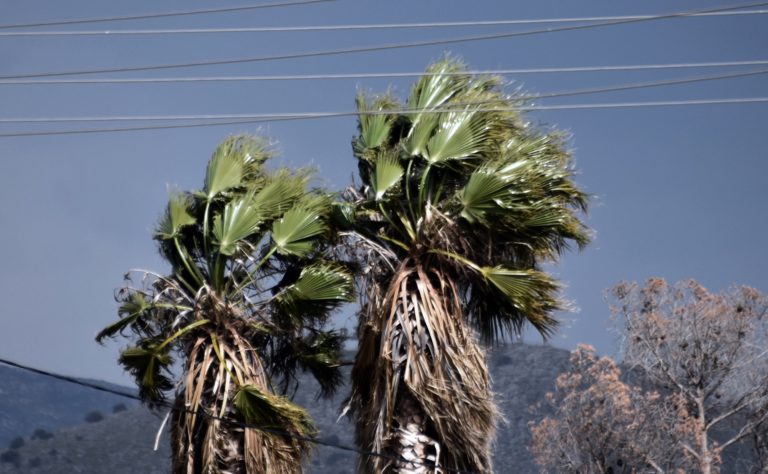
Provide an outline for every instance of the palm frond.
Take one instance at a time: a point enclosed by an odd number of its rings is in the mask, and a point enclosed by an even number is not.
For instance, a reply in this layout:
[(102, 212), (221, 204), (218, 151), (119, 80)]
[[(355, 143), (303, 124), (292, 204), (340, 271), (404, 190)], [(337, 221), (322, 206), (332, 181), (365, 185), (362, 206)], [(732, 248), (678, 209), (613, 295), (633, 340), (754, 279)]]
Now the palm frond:
[(439, 124), (426, 146), (424, 157), (432, 164), (440, 163), (449, 160), (463, 159), (474, 155), (480, 152), (486, 139), (485, 135), (486, 125), (481, 114), (468, 108), (462, 111), (450, 112), (441, 114), (439, 118)]
[(279, 304), (294, 309), (301, 304), (321, 305), (325, 307), (334, 306), (342, 302), (348, 302), (354, 300), (354, 280), (352, 274), (346, 269), (337, 264), (323, 263), (318, 263), (304, 268), (295, 282), (282, 290), (276, 297)]
[(254, 198), (253, 194), (247, 194), (230, 201), (226, 204), (222, 212), (214, 217), (213, 230), (213, 234), (218, 245), (220, 253), (224, 255), (232, 255), (237, 248), (239, 242), (248, 237), (258, 230), (263, 221), (263, 216), (259, 208), (253, 204)]
[(494, 168), (480, 168), (471, 174), (466, 184), (459, 194), (460, 201), (462, 205), (460, 216), (471, 222), (479, 221), (483, 223), (488, 223), (486, 215), (500, 208), (500, 202), (506, 197), (509, 192), (509, 182), (502, 173), (498, 173)]
[(273, 219), (284, 213), (289, 209), (304, 195), (309, 176), (308, 172), (300, 172), (292, 173), (286, 169), (281, 169), (269, 177), (267, 183), (256, 193), (252, 202), (254, 209), (265, 221)]
[(244, 176), (245, 168), (245, 163), (242, 155), (232, 152), (237, 139), (235, 137), (231, 137), (218, 146), (208, 164), (205, 180), (205, 185), (204, 190), (207, 200), (210, 200), (222, 192), (240, 185)]
[(190, 225), (195, 224), (196, 220), (188, 211), (191, 204), (191, 200), (189, 196), (180, 192), (172, 192), (166, 210), (155, 231), (155, 237), (159, 239), (168, 240), (178, 237), (180, 230), (184, 227)]
[(374, 193), (374, 199), (378, 201), (396, 184), (397, 184), (403, 175), (404, 171), (399, 161), (399, 157), (393, 153), (384, 153), (378, 157), (374, 165), (371, 180), (372, 189)]
[(303, 369), (310, 372), (320, 385), (320, 392), (318, 396), (327, 397), (332, 395), (343, 382), (343, 378), (340, 369), (340, 356), (344, 343), (345, 335), (337, 331), (323, 331), (306, 338), (302, 338), (294, 349), (298, 356), (299, 363)]
[(498, 289), (520, 313), (525, 315), (528, 320), (535, 324), (537, 320), (551, 320), (549, 314), (560, 306), (555, 296), (559, 288), (555, 280), (545, 273), (534, 270), (523, 270), (511, 269), (498, 266), (481, 268), (481, 273), (485, 279)]
[(135, 323), (151, 305), (144, 294), (137, 291), (132, 291), (127, 300), (123, 302), (118, 311), (121, 318), (103, 329), (97, 334), (96, 341), (102, 343), (105, 338), (114, 336)]
[(328, 231), (324, 218), (328, 211), (319, 201), (300, 203), (288, 211), (279, 219), (274, 222), (272, 228), (272, 235), (277, 253), (302, 257), (306, 255), (314, 248), (316, 239)]
[(312, 436), (316, 431), (307, 411), (283, 397), (266, 392), (251, 384), (247, 384), (240, 387), (234, 397), (233, 403), (246, 422), (264, 428), (284, 431), (301, 436)]
[(392, 101), (386, 97), (375, 98), (372, 102), (368, 101), (363, 93), (358, 93), (356, 97), (356, 104), (358, 112), (364, 112), (359, 115), (360, 142), (359, 146), (364, 149), (371, 149), (379, 147), (388, 139), (392, 125), (395, 116), (384, 112), (394, 107)]
[(150, 403), (158, 403), (163, 401), (165, 397), (164, 392), (173, 389), (173, 384), (166, 374), (173, 361), (171, 357), (167, 352), (159, 351), (153, 346), (146, 347), (130, 347), (122, 351), (118, 362), (134, 377), (139, 388), (139, 396)]

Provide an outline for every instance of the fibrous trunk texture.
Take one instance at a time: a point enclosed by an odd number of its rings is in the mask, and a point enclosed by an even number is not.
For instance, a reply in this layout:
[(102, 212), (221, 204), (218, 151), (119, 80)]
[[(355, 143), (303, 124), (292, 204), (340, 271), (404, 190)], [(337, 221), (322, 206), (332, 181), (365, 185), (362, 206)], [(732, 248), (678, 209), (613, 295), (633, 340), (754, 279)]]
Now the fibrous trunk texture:
[(240, 385), (250, 384), (265, 392), (271, 392), (261, 359), (247, 341), (231, 329), (215, 336), (218, 347), (214, 347), (208, 337), (200, 337), (190, 347), (187, 361), (185, 386), (183, 392), (177, 398), (173, 414), (172, 437), (172, 474), (289, 474), (301, 472), (301, 461), (309, 448), (302, 442), (276, 434), (242, 427), (243, 419), (235, 412), (233, 401), (238, 385), (234, 379), (239, 379)]
[(363, 448), (386, 456), (362, 456), (359, 470), (366, 473), (429, 473), (453, 469), (481, 472), (491, 472), (490, 445), (494, 433), (497, 410), (492, 398), (489, 376), (484, 353), (476, 343), (463, 315), (456, 288), (439, 270), (428, 270), (417, 263), (404, 262), (395, 275), (380, 302), (375, 296), (369, 298), (367, 309), (368, 320), (363, 322), (360, 346), (353, 371), (355, 388), (349, 403), (356, 416), (358, 441)]

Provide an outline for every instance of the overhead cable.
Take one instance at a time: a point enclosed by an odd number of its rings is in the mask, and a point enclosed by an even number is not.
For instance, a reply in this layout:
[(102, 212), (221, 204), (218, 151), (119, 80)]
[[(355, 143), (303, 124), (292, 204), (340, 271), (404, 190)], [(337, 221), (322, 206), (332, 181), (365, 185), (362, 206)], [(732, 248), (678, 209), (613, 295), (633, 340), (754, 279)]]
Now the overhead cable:
[[(301, 113), (285, 113), (233, 115), (160, 115), (126, 116), (61, 117), (0, 118), (0, 123), (34, 123), (79, 122), (130, 121), (160, 121), (258, 119), (302, 116), (308, 118), (318, 116), (325, 117), (328, 112), (305, 112)], [(768, 74), (768, 69), (759, 70), (658, 81), (621, 84), (605, 87), (598, 87), (568, 90), (537, 94), (522, 94), (511, 98), (520, 101), (556, 98), (640, 89), (704, 82)], [(464, 102), (457, 104), (452, 104), (454, 108), (446, 109), (416, 109), (412, 108), (386, 111), (365, 111), (333, 112), (334, 116), (394, 114), (455, 111), (457, 107), (494, 103), (494, 98), (483, 101)]]
[[(162, 35), (195, 34), (248, 33), (299, 32), (404, 29), (446, 28), (465, 27), (488, 27), (535, 24), (578, 23), (623, 20), (640, 20), (651, 19), (655, 15), (626, 15), (624, 16), (609, 16), (557, 18), (503, 20), (436, 22), (332, 25), (280, 26), (201, 28), (189, 28), (94, 30), (22, 31), (0, 31), (0, 37), (45, 37), (68, 36), (107, 36), (130, 35)], [(768, 10), (733, 11), (727, 11), (692, 14), (687, 16), (694, 18), (756, 15), (767, 14)]]
[(286, 81), (385, 78), (401, 78), (442, 75), (450, 76), (459, 75), (549, 74), (558, 73), (605, 72), (616, 71), (655, 70), (698, 68), (733, 67), (768, 64), (768, 60), (747, 60), (741, 61), (682, 63), (627, 65), (530, 68), (522, 68), (428, 73), (430, 72), (403, 72), (316, 74), (282, 75), (220, 76), (163, 77), (157, 78), (97, 78), (17, 80), (0, 80), (0, 85), (42, 85), (87, 84), (161, 83), (227, 82), (248, 81)]
[[(180, 409), (192, 415), (199, 415), (234, 426), (253, 429), (263, 432), (282, 436), (315, 444), (364, 455), (402, 461), (416, 465), (434, 466), (419, 461), (409, 460), (398, 456), (385, 453), (362, 450), (356, 448), (335, 443), (316, 437), (303, 436), (270, 427), (241, 422), (212, 414), (206, 411), (196, 411), (166, 402), (157, 404), (174, 411)], [(92, 389), (139, 401), (143, 400), (137, 395), (124, 392), (82, 380), (25, 365), (2, 358), (0, 358), (0, 363), (22, 370), (34, 373)], [(440, 466), (440, 470), (465, 474), (474, 474), (470, 471), (449, 468)]]
[(117, 21), (138, 20), (182, 16), (186, 16), (217, 13), (224, 13), (268, 8), (283, 7), (332, 2), (337, 0), (297, 0), (291, 1), (268, 3), (263, 3), (252, 5), (189, 10), (183, 10), (150, 14), (120, 16), (64, 20), (0, 25), (0, 29), (7, 29), (33, 27), (48, 26), (57, 26), (92, 23)]
[[(97, 128), (90, 129), (58, 130), (19, 132), (0, 133), (0, 138), (65, 135), (141, 131), (178, 129), (248, 124), (330, 118), (338, 118), (358, 115), (360, 112), (328, 112), (324, 113), (289, 114), (264, 116), (251, 115), (252, 119), (161, 125), (153, 125), (133, 127)], [(540, 111), (563, 110), (641, 108), (676, 106), (700, 105), (741, 104), (768, 103), (768, 97), (749, 97), (745, 98), (701, 99), (638, 102), (567, 104), (547, 106), (524, 106), (513, 108), (482, 109), (478, 111), (506, 111), (510, 110), (527, 111)], [(447, 110), (433, 110), (433, 112), (443, 112)]]
[(124, 72), (176, 69), (218, 65), (237, 64), (329, 56), (420, 47), (483, 41), (535, 35), (549, 33), (580, 30), (657, 20), (684, 17), (696, 14), (735, 10), (768, 5), (767, 1), (712, 9), (680, 12), (652, 16), (640, 19), (620, 20), (589, 24), (504, 33), (410, 42), (347, 48), (340, 49), (281, 54), (253, 57), (165, 64), (66, 71), (17, 74), (0, 76), (0, 79), (15, 79)]

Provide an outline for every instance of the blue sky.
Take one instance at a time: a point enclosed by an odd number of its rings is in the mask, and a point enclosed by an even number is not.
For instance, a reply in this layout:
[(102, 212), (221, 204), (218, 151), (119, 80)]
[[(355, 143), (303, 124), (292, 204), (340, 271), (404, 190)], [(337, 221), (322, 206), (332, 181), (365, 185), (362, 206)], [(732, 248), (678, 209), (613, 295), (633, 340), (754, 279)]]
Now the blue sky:
[[(115, 361), (122, 342), (100, 347), (92, 340), (98, 330), (117, 316), (112, 294), (129, 268), (162, 269), (150, 232), (165, 204), (169, 185), (189, 189), (201, 187), (205, 164), (217, 143), (230, 133), (257, 132), (271, 137), (281, 151), (281, 164), (317, 166), (320, 181), (336, 191), (349, 184), (356, 167), (350, 147), (356, 120), (343, 118), (158, 131), (39, 137), (0, 137), (0, 356), (70, 374), (128, 383)], [(639, 280), (658, 275), (671, 280), (693, 277), (714, 291), (739, 282), (768, 292), (766, 237), (768, 104), (531, 112), (530, 121), (569, 132), (580, 184), (594, 197), (587, 221), (595, 233), (594, 243), (583, 252), (568, 254), (550, 269), (566, 284), (564, 295), (580, 310), (559, 316), (569, 321), (551, 343), (568, 349), (583, 341), (610, 355), (617, 351), (602, 291), (622, 279)], [(755, 60), (767, 59), (768, 15), (677, 19), (480, 42), (369, 53), (178, 70), (119, 73), (97, 77), (142, 77), (348, 73), (419, 71), (447, 51), (462, 57), (472, 69), (499, 69)], [(0, 85), (0, 118), (121, 115), (246, 114), (353, 110), (356, 90), (407, 92), (413, 79), (358, 79), (325, 81), (85, 85)], [(147, 36), (47, 37), (0, 37), (0, 75), (221, 59), (342, 48), (541, 28), (535, 25), (514, 27)], [(155, 28), (281, 26), (520, 19), (665, 13), (738, 4), (734, 2), (659, 1), (521, 2), (400, 1), (382, 2), (342, 0), (320, 4), (221, 14), (38, 29), (103, 30)], [(222, 6), (205, 1), (121, 2), (31, 0), (3, 6), (2, 24)], [(767, 76), (540, 101), (541, 105), (768, 96)], [(725, 73), (738, 69), (701, 69), (506, 76), (512, 84), (532, 93)], [(112, 125), (83, 123), (59, 125), (0, 124), (0, 132)], [(340, 325), (353, 326), (349, 311), (337, 318)]]

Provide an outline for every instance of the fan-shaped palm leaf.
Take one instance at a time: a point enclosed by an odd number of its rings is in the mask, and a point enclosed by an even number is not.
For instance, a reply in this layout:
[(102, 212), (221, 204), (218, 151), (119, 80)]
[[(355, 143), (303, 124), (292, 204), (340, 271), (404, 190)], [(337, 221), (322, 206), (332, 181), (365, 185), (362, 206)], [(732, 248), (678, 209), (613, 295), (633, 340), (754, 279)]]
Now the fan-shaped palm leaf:
[(393, 153), (388, 153), (381, 156), (376, 160), (372, 174), (371, 183), (376, 202), (380, 200), (390, 188), (397, 184), (403, 175), (404, 171), (399, 162), (398, 156)]
[(348, 302), (354, 298), (354, 280), (347, 270), (338, 265), (326, 263), (319, 263), (304, 268), (296, 281), (281, 291), (277, 298), (280, 303), (289, 307), (304, 302), (326, 304), (336, 302)]
[(260, 208), (254, 205), (254, 198), (253, 194), (248, 194), (228, 202), (225, 206), (221, 214), (214, 217), (213, 234), (218, 244), (220, 253), (226, 255), (232, 255), (235, 251), (239, 242), (248, 237), (258, 230), (259, 226), (263, 223), (263, 216)]
[(440, 115), (439, 124), (435, 132), (428, 141), (424, 156), (430, 163), (435, 164), (450, 160), (462, 159), (473, 156), (480, 151), (486, 139), (485, 135), (486, 125), (477, 112), (468, 108), (462, 111), (451, 112)]
[(178, 237), (180, 230), (185, 226), (194, 224), (196, 221), (188, 212), (191, 201), (189, 197), (180, 192), (173, 192), (170, 197), (167, 209), (159, 223), (156, 229), (155, 234), (157, 238), (168, 240)]
[(286, 212), (282, 217), (273, 223), (272, 236), (278, 253), (297, 256), (305, 256), (314, 248), (315, 239), (325, 234), (327, 229), (323, 218), (328, 209), (323, 209), (315, 203), (307, 205), (300, 204)]

